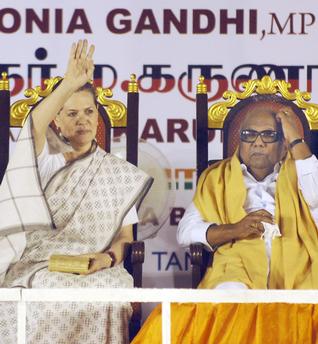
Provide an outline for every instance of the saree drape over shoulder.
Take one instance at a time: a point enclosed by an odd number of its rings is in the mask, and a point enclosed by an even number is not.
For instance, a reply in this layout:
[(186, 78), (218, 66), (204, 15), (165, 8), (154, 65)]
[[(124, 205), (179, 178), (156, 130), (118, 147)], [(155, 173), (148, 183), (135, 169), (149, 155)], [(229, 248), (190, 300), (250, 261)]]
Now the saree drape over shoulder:
[[(4, 179), (5, 184), (0, 186), (6, 190), (0, 194), (0, 205), (10, 208), (13, 215), (10, 221), (0, 224), (0, 235), (12, 246), (12, 237), (21, 236), (21, 246), (25, 235), (25, 245), (21, 259), (2, 262), (2, 269), (8, 264), (2, 287), (63, 288), (67, 287), (78, 288), (86, 288), (133, 287), (132, 278), (121, 264), (109, 269), (104, 269), (87, 276), (48, 271), (48, 260), (53, 254), (72, 255), (101, 252), (109, 247), (121, 227), (123, 219), (132, 206), (139, 203), (150, 187), (152, 179), (136, 167), (98, 148), (87, 155), (66, 165), (53, 176), (43, 192), (37, 171), (31, 132), (31, 123), (27, 122), (19, 138), (17, 152), (21, 154), (20, 145), (28, 147), (29, 158), (23, 157), (23, 165), (17, 157), (18, 164), (9, 165)], [(131, 312), (131, 304), (46, 303), (29, 303), (27, 311), (27, 343), (128, 343), (128, 323)], [(38, 212), (25, 214), (23, 202), (37, 202)], [(20, 173), (22, 180), (12, 180), (11, 175), (18, 169), (26, 173)], [(0, 326), (0, 335), (7, 330)], [(13, 187), (17, 182), (20, 187)], [(9, 195), (2, 195), (9, 191)]]

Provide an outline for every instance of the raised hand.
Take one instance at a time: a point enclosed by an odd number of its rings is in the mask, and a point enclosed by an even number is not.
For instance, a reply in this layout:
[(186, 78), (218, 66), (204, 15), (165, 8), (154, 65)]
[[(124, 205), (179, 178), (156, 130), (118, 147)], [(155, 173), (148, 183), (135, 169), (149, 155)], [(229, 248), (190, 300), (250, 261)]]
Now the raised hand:
[(297, 125), (297, 116), (294, 112), (290, 107), (282, 107), (276, 115), (276, 119), (281, 123), (284, 136), (287, 144), (289, 144), (296, 139), (301, 138), (302, 138), (302, 133), (300, 129)]
[(95, 49), (94, 45), (91, 45), (88, 50), (88, 44), (87, 40), (79, 40), (77, 43), (73, 43), (71, 49), (66, 72), (64, 77), (65, 81), (69, 83), (76, 89), (80, 88), (82, 86), (93, 78), (94, 65), (93, 58), (93, 54)]
[(302, 140), (303, 136), (301, 129), (297, 125), (297, 116), (294, 112), (290, 107), (282, 107), (276, 115), (276, 119), (281, 122), (283, 133), (287, 144), (290, 150), (292, 158), (295, 160), (300, 160), (308, 158), (312, 155), (312, 153), (308, 145)]
[(88, 50), (88, 44), (87, 40), (80, 40), (77, 44), (73, 43), (71, 49), (66, 73), (64, 78), (57, 88), (34, 109), (32, 113), (33, 123), (33, 132), (36, 152), (37, 156), (42, 152), (44, 146), (47, 129), (52, 120), (54, 119), (66, 102), (72, 95), (75, 92), (82, 86), (93, 78), (94, 65), (93, 61), (94, 45), (91, 45)]

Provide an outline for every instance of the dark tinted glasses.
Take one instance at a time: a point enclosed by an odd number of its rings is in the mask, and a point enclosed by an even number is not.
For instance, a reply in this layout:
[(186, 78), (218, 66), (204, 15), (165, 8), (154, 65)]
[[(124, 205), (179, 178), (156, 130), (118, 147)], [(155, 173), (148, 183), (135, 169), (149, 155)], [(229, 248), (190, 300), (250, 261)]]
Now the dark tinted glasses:
[(260, 131), (250, 130), (246, 129), (248, 130), (242, 130), (240, 133), (240, 140), (244, 142), (250, 143), (254, 143), (258, 137), (259, 136), (260, 136), (263, 143), (272, 143), (276, 142), (281, 139), (281, 135), (279, 132), (271, 130), (266, 130), (259, 132)]

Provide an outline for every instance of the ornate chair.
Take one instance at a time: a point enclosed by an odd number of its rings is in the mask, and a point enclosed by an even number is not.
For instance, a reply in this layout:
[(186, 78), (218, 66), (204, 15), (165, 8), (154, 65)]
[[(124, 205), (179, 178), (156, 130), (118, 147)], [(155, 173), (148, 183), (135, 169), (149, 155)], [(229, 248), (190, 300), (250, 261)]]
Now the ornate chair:
[[(99, 87), (96, 88), (96, 97), (100, 116), (97, 134), (97, 142), (101, 146), (108, 152), (110, 152), (111, 144), (111, 135), (112, 129), (119, 128), (126, 131), (126, 159), (132, 164), (137, 165), (138, 157), (138, 117), (139, 95), (136, 77), (133, 73), (128, 86), (127, 107), (119, 101), (112, 99), (112, 90)], [(9, 157), (9, 147), (10, 127), (21, 127), (34, 106), (42, 99), (49, 95), (62, 78), (58, 77), (47, 79), (44, 83), (47, 88), (36, 87), (33, 89), (27, 89), (24, 93), (27, 99), (20, 100), (14, 103), (10, 106), (10, 100), (9, 81), (4, 71), (0, 83), (0, 184), (5, 172)], [(134, 281), (134, 287), (142, 288), (142, 264), (144, 261), (144, 242), (137, 240), (137, 226), (134, 224), (133, 231), (134, 242), (130, 244), (125, 248), (126, 252), (126, 258), (124, 262), (125, 267), (133, 277)], [(131, 339), (137, 333), (140, 327), (141, 317), (141, 304), (137, 303), (132, 304), (134, 310), (129, 327)]]
[[(305, 140), (310, 146), (313, 153), (318, 157), (318, 105), (310, 103), (311, 95), (307, 92), (302, 92), (298, 90), (292, 92), (289, 90), (292, 85), (282, 80), (272, 80), (269, 76), (265, 76), (260, 80), (250, 80), (242, 84), (243, 88), (243, 92), (227, 91), (223, 94), (224, 101), (213, 104), (208, 110), (207, 89), (203, 77), (200, 77), (200, 81), (197, 87), (196, 105), (197, 127), (197, 143), (196, 152), (197, 180), (202, 172), (211, 163), (216, 162), (216, 160), (208, 161), (208, 130), (221, 130), (223, 142), (223, 159), (232, 155), (239, 142), (239, 130), (240, 124), (246, 114), (245, 107), (250, 104), (256, 96), (259, 100), (270, 103), (274, 111), (282, 105), (290, 106), (294, 110), (298, 117), (298, 125), (302, 128)], [(207, 266), (212, 264), (213, 260), (213, 255), (202, 243), (195, 243), (190, 246), (190, 252), (192, 268), (192, 288), (196, 288), (200, 282), (206, 270)], [(271, 101), (274, 95), (275, 101)]]

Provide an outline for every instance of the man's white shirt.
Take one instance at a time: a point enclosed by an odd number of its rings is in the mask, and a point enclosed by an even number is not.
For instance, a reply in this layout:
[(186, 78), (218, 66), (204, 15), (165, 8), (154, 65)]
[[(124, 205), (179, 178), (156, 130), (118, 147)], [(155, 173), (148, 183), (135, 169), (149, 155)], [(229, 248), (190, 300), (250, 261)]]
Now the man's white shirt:
[[(275, 197), (276, 181), (278, 176), (280, 165), (276, 164), (273, 172), (261, 181), (257, 181), (248, 171), (245, 165), (241, 164), (242, 171), (245, 185), (247, 190), (247, 194), (244, 206), (245, 211), (249, 213), (257, 210), (264, 209), (274, 215), (275, 209)], [(307, 159), (295, 161), (298, 179), (298, 185), (311, 212), (313, 218), (318, 228), (318, 159), (313, 155)], [(180, 245), (184, 246), (188, 246), (192, 243), (200, 242), (211, 248), (206, 238), (206, 232), (211, 224), (219, 224), (215, 222), (207, 222), (203, 220), (193, 201), (187, 208), (183, 217), (179, 223), (177, 233), (177, 239)]]

